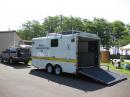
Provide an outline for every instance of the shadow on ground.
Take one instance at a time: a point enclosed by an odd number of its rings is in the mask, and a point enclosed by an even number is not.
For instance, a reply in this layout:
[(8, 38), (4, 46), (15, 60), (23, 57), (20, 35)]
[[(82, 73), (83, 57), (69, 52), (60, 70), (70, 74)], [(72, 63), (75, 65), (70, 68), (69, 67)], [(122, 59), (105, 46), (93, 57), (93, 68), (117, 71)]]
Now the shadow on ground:
[(100, 89), (107, 87), (94, 81), (81, 75), (75, 75), (67, 74), (65, 73), (60, 76), (57, 76), (53, 74), (49, 74), (46, 72), (44, 71), (46, 70), (36, 69), (32, 69), (29, 74), (44, 78), (48, 80), (48, 81), (52, 81), (57, 83), (60, 84), (64, 85), (78, 89), (85, 91), (85, 92), (90, 91), (95, 91), (99, 89)]
[(31, 68), (31, 65), (28, 65), (21, 62), (22, 63), (16, 63), (10, 64), (7, 62), (1, 63), (4, 65), (10, 66), (16, 69), (22, 69), (27, 68)]

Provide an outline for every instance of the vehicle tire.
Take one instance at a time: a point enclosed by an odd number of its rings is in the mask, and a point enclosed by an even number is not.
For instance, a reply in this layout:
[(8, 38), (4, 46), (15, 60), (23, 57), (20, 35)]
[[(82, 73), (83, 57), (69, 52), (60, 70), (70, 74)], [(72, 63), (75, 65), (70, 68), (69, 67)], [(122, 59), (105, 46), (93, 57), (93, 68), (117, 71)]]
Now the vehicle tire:
[(61, 66), (57, 65), (56, 65), (54, 69), (55, 74), (57, 75), (61, 75), (62, 71), (62, 70)]
[(9, 60), (9, 64), (11, 64), (12, 66), (13, 62), (12, 58), (11, 57)]
[(46, 67), (46, 69), (48, 73), (52, 73), (53, 71), (53, 66), (50, 64), (49, 63)]
[(24, 65), (28, 65), (28, 61), (24, 62), (26, 64)]
[(1, 63), (4, 63), (4, 59), (2, 57), (1, 59)]

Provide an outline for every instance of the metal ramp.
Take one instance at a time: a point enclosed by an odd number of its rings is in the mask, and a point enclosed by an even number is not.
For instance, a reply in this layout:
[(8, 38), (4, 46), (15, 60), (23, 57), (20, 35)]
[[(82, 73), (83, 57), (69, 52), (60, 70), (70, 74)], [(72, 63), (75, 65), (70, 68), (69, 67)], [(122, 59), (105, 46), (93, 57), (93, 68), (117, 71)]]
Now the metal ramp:
[(91, 78), (101, 83), (108, 85), (121, 81), (127, 79), (126, 76), (120, 75), (120, 74), (109, 71), (107, 71), (103, 69), (96, 67), (92, 67), (88, 68), (84, 68), (80, 69), (79, 70), (78, 72), (83, 75)]

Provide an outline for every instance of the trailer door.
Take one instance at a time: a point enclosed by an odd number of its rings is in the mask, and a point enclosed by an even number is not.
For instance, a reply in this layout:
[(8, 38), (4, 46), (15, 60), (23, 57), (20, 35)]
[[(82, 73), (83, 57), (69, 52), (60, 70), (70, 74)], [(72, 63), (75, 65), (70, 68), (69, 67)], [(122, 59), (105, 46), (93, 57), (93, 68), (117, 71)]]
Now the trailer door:
[(98, 67), (99, 65), (99, 40), (94, 39), (90, 38), (78, 37), (78, 54), (77, 52), (78, 58), (77, 57), (78, 61), (78, 68), (91, 67)]

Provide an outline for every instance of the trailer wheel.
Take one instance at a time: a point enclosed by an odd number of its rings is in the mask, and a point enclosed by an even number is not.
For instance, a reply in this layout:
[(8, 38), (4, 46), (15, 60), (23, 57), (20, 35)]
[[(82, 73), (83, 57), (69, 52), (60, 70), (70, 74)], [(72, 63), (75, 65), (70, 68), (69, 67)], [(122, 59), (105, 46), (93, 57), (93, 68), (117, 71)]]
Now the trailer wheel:
[(62, 70), (61, 66), (57, 65), (56, 65), (54, 69), (56, 75), (61, 75), (62, 71)]
[(52, 73), (53, 71), (53, 66), (50, 64), (49, 63), (46, 67), (46, 69), (48, 73)]

